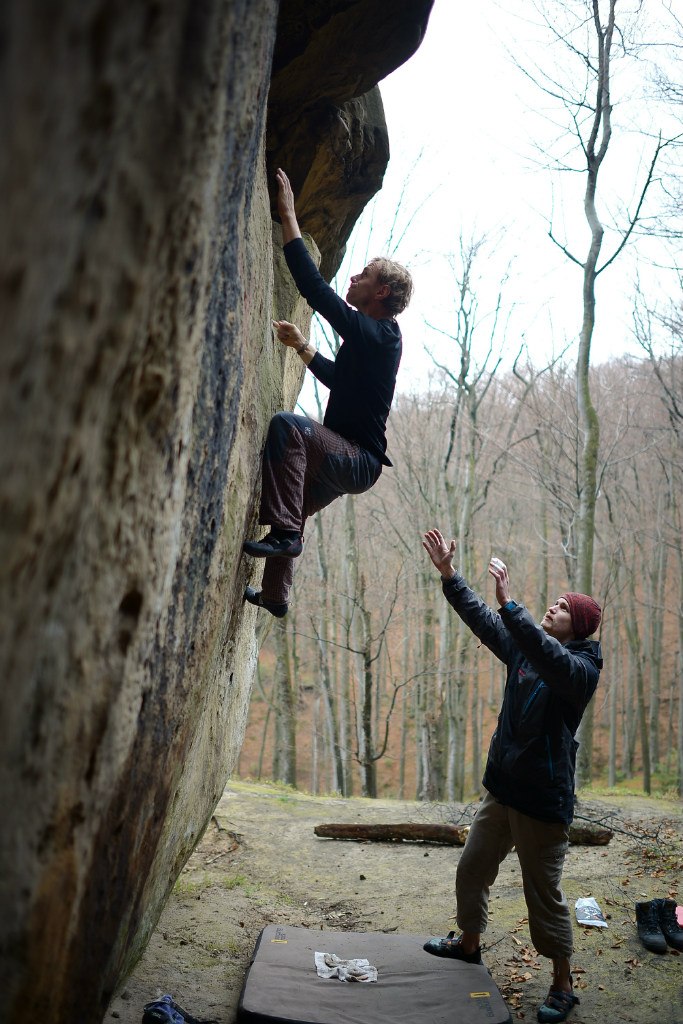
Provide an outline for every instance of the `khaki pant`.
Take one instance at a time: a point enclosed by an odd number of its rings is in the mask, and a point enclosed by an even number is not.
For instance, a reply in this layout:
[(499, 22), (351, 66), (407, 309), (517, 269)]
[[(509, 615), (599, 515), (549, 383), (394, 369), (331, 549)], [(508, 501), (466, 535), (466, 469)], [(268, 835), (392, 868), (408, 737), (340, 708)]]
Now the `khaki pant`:
[(461, 930), (478, 933), (485, 932), (488, 920), (488, 907), (490, 887), (495, 880), (501, 863), (514, 846), (520, 863), (532, 943), (540, 954), (547, 957), (571, 957), (573, 949), (572, 921), (566, 900), (560, 888), (561, 876), (568, 843), (569, 826), (562, 823), (541, 822), (499, 803), (488, 792), (475, 817), (458, 865), (456, 877), (457, 923)]

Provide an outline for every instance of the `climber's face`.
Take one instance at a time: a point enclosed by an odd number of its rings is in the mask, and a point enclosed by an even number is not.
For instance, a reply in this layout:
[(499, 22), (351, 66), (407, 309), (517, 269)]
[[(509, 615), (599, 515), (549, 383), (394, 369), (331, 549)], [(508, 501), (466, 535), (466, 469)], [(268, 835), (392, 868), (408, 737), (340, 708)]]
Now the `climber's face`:
[(388, 286), (382, 284), (378, 278), (378, 270), (371, 266), (366, 266), (362, 272), (352, 275), (346, 297), (346, 301), (362, 312), (366, 312), (382, 301), (388, 290)]

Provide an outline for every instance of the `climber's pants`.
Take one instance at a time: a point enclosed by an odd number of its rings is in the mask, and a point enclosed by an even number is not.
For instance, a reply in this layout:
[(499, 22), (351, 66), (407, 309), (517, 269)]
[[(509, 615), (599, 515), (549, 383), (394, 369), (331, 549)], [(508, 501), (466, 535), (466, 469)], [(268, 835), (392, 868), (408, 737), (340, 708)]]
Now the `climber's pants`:
[[(263, 478), (259, 520), (261, 524), (304, 534), (306, 519), (344, 494), (362, 493), (372, 487), (381, 474), (382, 466), (378, 459), (355, 442), (350, 441), (314, 420), (285, 412), (275, 414), (270, 423), (263, 456)], [(267, 558), (265, 566), (262, 589), (263, 598), (278, 603), (288, 602), (295, 561), (288, 558)]]

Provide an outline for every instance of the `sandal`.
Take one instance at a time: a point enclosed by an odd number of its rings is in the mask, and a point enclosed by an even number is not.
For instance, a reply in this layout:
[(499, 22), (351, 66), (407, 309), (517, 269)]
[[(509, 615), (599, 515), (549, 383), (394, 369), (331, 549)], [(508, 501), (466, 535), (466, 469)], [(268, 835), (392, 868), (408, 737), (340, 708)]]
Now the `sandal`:
[[(551, 988), (545, 1001), (539, 1009), (537, 1015), (537, 1020), (543, 1024), (555, 1024), (566, 1020), (569, 1014), (575, 1005), (579, 1004), (580, 1000), (571, 992), (566, 992), (562, 990), (555, 990)], [(573, 981), (570, 975), (570, 983)]]
[(455, 937), (455, 931), (450, 931), (446, 938), (440, 939), (437, 938), (431, 939), (424, 943), (423, 949), (429, 953), (437, 956), (455, 959), (471, 964), (482, 964), (481, 953), (481, 947), (479, 947), (472, 953), (465, 953), (462, 948), (461, 943), (462, 936)]

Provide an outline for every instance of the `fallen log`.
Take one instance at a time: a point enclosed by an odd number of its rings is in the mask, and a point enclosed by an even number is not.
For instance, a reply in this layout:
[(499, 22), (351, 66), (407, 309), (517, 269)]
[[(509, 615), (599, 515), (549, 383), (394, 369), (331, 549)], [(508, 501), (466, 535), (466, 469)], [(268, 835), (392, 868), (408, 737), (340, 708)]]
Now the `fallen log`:
[(463, 846), (470, 826), (459, 826), (447, 824), (350, 824), (342, 823), (340, 824), (323, 824), (315, 826), (314, 831), (317, 836), (324, 838), (359, 841), (412, 842), (427, 842)]
[[(377, 824), (331, 823), (314, 826), (314, 834), (321, 838), (356, 841), (405, 842), (426, 842), (463, 847), (470, 827), (448, 824), (411, 823)], [(569, 842), (574, 845), (607, 845), (613, 836), (613, 832), (606, 828), (590, 824), (577, 825), (571, 824), (569, 832)]]

